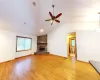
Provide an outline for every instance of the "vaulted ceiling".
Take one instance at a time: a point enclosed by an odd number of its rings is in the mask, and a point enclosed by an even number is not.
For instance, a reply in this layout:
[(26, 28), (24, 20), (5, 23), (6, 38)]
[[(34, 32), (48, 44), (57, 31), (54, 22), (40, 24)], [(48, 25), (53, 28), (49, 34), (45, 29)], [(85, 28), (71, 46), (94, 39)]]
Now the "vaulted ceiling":
[[(40, 0), (40, 27), (39, 25), (40, 29), (42, 26), (45, 30), (45, 33), (47, 33), (51, 31), (55, 28), (59, 27), (59, 26), (64, 24), (68, 24), (67, 28), (68, 27), (72, 27), (71, 28), (82, 30), (80, 29), (94, 29), (98, 27), (98, 25), (99, 17), (98, 12), (100, 12), (100, 0)], [(57, 13), (62, 12), (63, 14), (64, 15), (60, 18), (61, 22), (60, 24), (55, 23), (52, 27), (50, 24), (51, 23), (45, 22), (45, 19), (49, 18), (49, 16), (48, 12), (51, 11), (52, 11), (52, 4), (56, 5), (55, 6), (55, 14), (59, 14)]]
[[(91, 25), (97, 26), (98, 24), (98, 13), (100, 10), (100, 0), (0, 0), (0, 29), (4, 29), (16, 32), (25, 33), (27, 34), (38, 35), (46, 34), (50, 32), (54, 29), (60, 26), (61, 25), (65, 24), (69, 24), (70, 25), (69, 27), (80, 29), (82, 27), (86, 29), (88, 27), (86, 26), (85, 25), (88, 25), (90, 30), (91, 26), (90, 22), (91, 23), (95, 23)], [(52, 4), (56, 5), (55, 6), (55, 14), (59, 14), (57, 13), (62, 12), (63, 14), (63, 16), (59, 18), (61, 22), (60, 24), (54, 23), (55, 24), (51, 26), (49, 22), (45, 22), (45, 19), (51, 18), (50, 17), (48, 13), (50, 11), (52, 11)], [(36, 6), (32, 5), (33, 1), (37, 2), (36, 3)], [(42, 33), (40, 33), (40, 29), (44, 29), (44, 32)], [(84, 26), (80, 24), (84, 22)], [(94, 26), (93, 29), (95, 28)]]

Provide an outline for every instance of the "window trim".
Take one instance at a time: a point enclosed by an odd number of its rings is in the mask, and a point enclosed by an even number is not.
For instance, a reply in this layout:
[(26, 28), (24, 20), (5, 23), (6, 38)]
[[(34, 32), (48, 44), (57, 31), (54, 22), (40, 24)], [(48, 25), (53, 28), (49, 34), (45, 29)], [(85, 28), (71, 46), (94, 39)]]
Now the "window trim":
[[(26, 51), (32, 50), (32, 38), (28, 37), (18, 36), (16, 36), (16, 52), (21, 52)], [(22, 38), (31, 39), (31, 48), (27, 50), (20, 50), (18, 51), (17, 48), (18, 38)]]

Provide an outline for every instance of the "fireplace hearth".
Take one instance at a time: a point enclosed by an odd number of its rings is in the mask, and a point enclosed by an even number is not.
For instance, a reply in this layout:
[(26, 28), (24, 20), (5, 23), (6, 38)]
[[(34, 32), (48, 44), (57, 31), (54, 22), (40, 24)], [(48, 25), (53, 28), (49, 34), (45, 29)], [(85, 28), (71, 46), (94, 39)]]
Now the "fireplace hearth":
[(44, 36), (37, 36), (37, 52), (34, 53), (36, 54), (48, 54), (50, 52), (47, 52), (47, 35), (42, 35)]

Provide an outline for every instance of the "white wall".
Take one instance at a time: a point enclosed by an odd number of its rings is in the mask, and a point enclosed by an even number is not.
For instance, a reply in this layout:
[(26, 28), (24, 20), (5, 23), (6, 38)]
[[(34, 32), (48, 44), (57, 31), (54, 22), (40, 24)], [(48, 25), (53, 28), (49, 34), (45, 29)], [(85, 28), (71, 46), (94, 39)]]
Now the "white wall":
[[(36, 42), (37, 44), (36, 40), (37, 42), (36, 37), (37, 36), (34, 36), (23, 34), (16, 33), (4, 30), (0, 30), (0, 62), (3, 62), (11, 60), (17, 57), (25, 56), (31, 54), (33, 54), (36, 50), (37, 46), (36, 48)], [(21, 52), (16, 52), (16, 36), (20, 36), (31, 37), (33, 41), (32, 41), (33, 43), (32, 46), (33, 44), (32, 49), (33, 50)]]
[[(77, 60), (88, 62), (90, 60), (100, 61), (100, 32), (92, 31), (76, 31), (76, 35), (77, 51)], [(66, 27), (68, 26), (62, 26), (58, 28), (51, 32), (48, 36), (48, 51), (52, 54), (65, 57), (68, 57), (67, 46), (67, 33), (73, 32), (72, 31), (72, 30), (68, 28)]]
[(67, 33), (73, 32), (71, 31), (73, 30), (67, 27), (69, 25), (60, 25), (62, 26), (58, 26), (58, 28), (54, 30), (49, 34), (48, 35), (48, 51), (52, 54), (61, 56), (65, 57), (69, 56), (67, 54)]
[(77, 43), (77, 59), (79, 60), (88, 62), (90, 60), (100, 61), (100, 32), (92, 31), (77, 31), (76, 35)]
[(13, 43), (16, 43), (15, 34), (11, 33), (13, 32), (4, 31), (0, 30), (0, 62), (2, 62), (14, 59), (15, 57), (15, 48), (16, 50), (15, 46), (17, 46)]

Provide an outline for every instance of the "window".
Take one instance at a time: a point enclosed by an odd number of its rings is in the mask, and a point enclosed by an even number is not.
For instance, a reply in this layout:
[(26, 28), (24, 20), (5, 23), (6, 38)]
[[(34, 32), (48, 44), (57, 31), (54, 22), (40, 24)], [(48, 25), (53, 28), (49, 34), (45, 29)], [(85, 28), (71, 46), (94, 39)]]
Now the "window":
[(16, 46), (17, 44), (16, 50), (17, 52), (22, 51), (31, 50), (32, 46), (32, 38), (23, 37), (17, 36), (17, 42)]
[(75, 40), (72, 40), (72, 46), (75, 46)]

